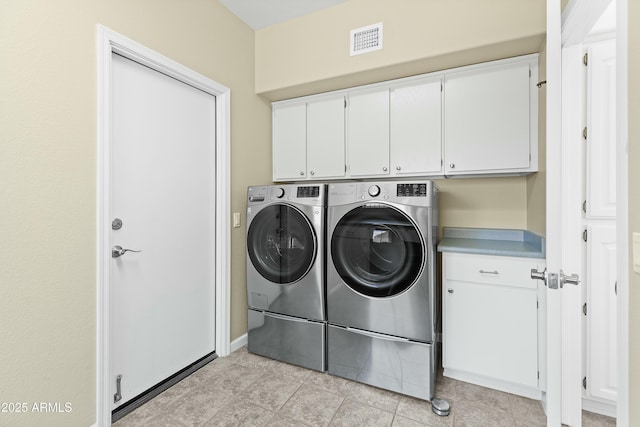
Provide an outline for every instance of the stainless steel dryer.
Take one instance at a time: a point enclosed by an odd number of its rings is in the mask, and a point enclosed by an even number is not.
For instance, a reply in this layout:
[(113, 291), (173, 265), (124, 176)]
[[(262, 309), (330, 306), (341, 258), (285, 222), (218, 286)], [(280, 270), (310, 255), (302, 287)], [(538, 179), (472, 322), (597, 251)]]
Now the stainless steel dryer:
[(436, 343), (436, 327), (439, 314), (436, 304), (436, 246), (438, 219), (438, 188), (430, 181), (389, 181), (385, 182), (338, 183), (329, 185), (327, 205), (327, 250), (328, 372), (333, 374), (431, 401), (435, 389)]
[(326, 330), (324, 267), (324, 246), (325, 202), (326, 186), (322, 184), (307, 185), (285, 185), (248, 187), (247, 222), (247, 262), (248, 332), (248, 348), (250, 352), (320, 371), (326, 370), (325, 344)]

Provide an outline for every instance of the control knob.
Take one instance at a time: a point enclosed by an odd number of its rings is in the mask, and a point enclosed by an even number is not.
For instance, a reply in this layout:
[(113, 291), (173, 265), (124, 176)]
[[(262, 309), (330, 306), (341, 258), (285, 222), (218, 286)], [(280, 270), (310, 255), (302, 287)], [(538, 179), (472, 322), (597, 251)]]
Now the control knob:
[(276, 199), (277, 198), (282, 198), (285, 194), (285, 190), (282, 188), (277, 188), (275, 192)]
[(381, 191), (379, 186), (377, 185), (373, 185), (368, 189), (368, 193), (371, 197), (375, 197), (379, 195)]

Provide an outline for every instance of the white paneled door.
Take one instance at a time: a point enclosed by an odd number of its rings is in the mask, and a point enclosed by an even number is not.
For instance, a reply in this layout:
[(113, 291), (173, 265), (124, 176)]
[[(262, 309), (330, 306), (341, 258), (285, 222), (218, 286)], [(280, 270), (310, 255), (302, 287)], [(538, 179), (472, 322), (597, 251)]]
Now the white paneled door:
[(111, 213), (112, 229), (110, 239), (112, 254), (110, 269), (111, 343), (110, 366), (113, 409), (215, 350), (215, 271), (216, 97), (131, 60), (112, 53), (112, 126)]

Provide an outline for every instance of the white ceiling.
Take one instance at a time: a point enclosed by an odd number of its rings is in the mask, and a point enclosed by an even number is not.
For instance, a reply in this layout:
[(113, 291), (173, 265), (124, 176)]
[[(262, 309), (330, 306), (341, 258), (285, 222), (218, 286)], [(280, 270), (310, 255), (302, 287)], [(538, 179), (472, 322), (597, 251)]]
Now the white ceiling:
[(346, 0), (218, 0), (233, 13), (252, 28), (256, 30), (263, 28), (301, 16), (345, 2)]

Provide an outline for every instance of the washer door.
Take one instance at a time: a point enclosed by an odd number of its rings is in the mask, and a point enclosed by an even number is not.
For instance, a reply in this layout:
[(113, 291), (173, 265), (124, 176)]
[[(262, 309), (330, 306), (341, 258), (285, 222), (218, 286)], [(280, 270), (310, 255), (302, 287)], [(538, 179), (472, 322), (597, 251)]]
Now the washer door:
[(315, 259), (317, 250), (316, 236), (310, 222), (297, 208), (284, 204), (275, 204), (267, 207), (258, 212), (251, 222), (247, 236), (247, 248), (250, 259), (256, 270), (265, 278), (273, 283), (288, 284), (300, 280), (311, 268)]
[(361, 294), (372, 297), (390, 297), (403, 292), (413, 284), (422, 270), (424, 253), (422, 240), (416, 226), (405, 214), (393, 207), (379, 204), (362, 205), (350, 211), (337, 223), (331, 239), (331, 254), (336, 271), (350, 288)]

